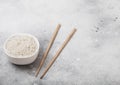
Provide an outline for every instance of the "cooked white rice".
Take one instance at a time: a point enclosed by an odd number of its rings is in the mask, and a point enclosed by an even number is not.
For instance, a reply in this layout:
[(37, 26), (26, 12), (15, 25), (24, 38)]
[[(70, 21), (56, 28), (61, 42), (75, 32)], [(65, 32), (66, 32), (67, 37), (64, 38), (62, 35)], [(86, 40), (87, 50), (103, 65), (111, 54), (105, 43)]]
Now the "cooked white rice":
[(7, 41), (6, 46), (7, 52), (12, 55), (16, 57), (19, 57), (24, 56), (22, 57), (29, 55), (31, 55), (36, 51), (37, 45), (35, 41), (32, 37), (28, 36), (15, 36), (11, 38)]

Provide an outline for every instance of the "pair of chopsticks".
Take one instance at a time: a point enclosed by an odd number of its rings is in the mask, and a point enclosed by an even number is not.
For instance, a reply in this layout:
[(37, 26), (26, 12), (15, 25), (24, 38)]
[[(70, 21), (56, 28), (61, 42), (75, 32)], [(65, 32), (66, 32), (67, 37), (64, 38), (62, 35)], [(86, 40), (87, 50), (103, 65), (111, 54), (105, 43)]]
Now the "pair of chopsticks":
[[(43, 78), (53, 64), (56, 60), (62, 51), (71, 39), (77, 30), (78, 29), (73, 29), (72, 31), (62, 45), (58, 50), (56, 53), (53, 57), (51, 61), (48, 65), (47, 67), (40, 78), (41, 80)], [(59, 23), (54, 33), (53, 34), (51, 39), (45, 52), (42, 57), (42, 59), (36, 72), (35, 75), (37, 77), (44, 63), (46, 58), (47, 58), (49, 52), (53, 44), (60, 29), (61, 25)]]

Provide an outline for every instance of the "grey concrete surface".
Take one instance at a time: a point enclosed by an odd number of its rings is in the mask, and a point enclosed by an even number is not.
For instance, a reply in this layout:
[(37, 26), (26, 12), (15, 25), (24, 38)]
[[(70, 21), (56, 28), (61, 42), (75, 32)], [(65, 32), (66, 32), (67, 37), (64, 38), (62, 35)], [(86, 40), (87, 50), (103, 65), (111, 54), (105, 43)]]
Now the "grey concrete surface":
[[(0, 85), (120, 85), (120, 29), (120, 0), (0, 0)], [(14, 33), (18, 33), (19, 32), (29, 33), (32, 34), (38, 38), (41, 45), (41, 50), (40, 54), (37, 59), (34, 63), (26, 66), (17, 66), (9, 62), (3, 50), (3, 46), (4, 42), (10, 35)], [(46, 66), (62, 43), (68, 34), (75, 26), (78, 30), (74, 37), (64, 50), (52, 67), (46, 75), (43, 80), (38, 79), (44, 70)], [(55, 28), (58, 23), (62, 23), (62, 27), (53, 46), (41, 71), (38, 78), (34, 77), (35, 72), (42, 55)]]

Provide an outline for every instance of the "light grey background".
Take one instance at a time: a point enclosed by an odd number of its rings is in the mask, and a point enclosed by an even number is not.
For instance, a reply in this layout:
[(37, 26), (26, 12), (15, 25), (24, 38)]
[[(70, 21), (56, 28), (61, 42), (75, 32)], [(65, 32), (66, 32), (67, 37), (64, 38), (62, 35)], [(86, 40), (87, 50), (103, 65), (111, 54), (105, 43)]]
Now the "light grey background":
[[(0, 0), (0, 85), (68, 85), (120, 85), (120, 1), (118, 0)], [(3, 43), (12, 33), (23, 32), (32, 34), (38, 38), (41, 45), (41, 51), (39, 56), (37, 60), (33, 64), (26, 66), (17, 66), (12, 64), (8, 61), (7, 57), (4, 53), (3, 48)], [(72, 29), (72, 28), (76, 27), (78, 30), (74, 37), (64, 50), (52, 67), (44, 78), (43, 80), (39, 80), (39, 77), (35, 79), (34, 75), (40, 59), (49, 41), (52, 34), (58, 23), (62, 23), (62, 27), (52, 49), (50, 52), (39, 76), (40, 76), (44, 69), (62, 43), (66, 37)]]

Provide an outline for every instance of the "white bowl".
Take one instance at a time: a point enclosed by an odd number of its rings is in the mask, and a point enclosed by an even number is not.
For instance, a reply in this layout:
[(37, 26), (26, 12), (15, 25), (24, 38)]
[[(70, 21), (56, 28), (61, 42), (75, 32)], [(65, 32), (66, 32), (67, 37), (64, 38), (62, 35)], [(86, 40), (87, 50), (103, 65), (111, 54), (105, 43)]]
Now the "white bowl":
[[(40, 45), (38, 39), (34, 36), (30, 34), (24, 33), (16, 33), (18, 34), (14, 34), (8, 38), (4, 44), (4, 50), (8, 57), (9, 61), (15, 64), (20, 65), (25, 65), (33, 63), (36, 59), (39, 53)], [(36, 51), (31, 55), (23, 57), (21, 56), (22, 57), (18, 57), (14, 56), (7, 52), (6, 45), (8, 41), (9, 40), (13, 37), (15, 36), (27, 36), (32, 37), (35, 41), (37, 45)]]

